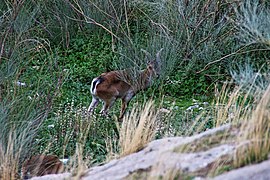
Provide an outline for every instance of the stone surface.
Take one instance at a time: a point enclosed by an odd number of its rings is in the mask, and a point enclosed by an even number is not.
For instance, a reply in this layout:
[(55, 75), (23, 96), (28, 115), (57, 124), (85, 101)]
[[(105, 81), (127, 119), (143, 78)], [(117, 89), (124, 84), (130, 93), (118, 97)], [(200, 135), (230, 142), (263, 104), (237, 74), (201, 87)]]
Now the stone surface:
[(208, 136), (215, 134), (215, 133), (229, 129), (229, 125), (218, 128), (209, 130), (200, 134), (189, 137), (180, 137), (166, 138), (154, 141), (150, 143), (146, 148), (141, 151), (116, 160), (114, 160), (102, 166), (96, 167), (91, 168), (88, 173), (84, 179), (88, 180), (103, 179), (122, 179), (135, 172), (139, 170), (143, 170), (147, 171), (148, 169), (153, 168), (161, 169), (163, 171), (155, 171), (157, 172), (151, 175), (155, 176), (162, 175), (172, 169), (178, 169), (187, 172), (194, 172), (206, 167), (220, 157), (226, 154), (234, 153), (234, 146), (225, 144), (220, 146), (209, 149), (208, 151), (195, 153), (178, 153), (174, 152), (174, 149), (180, 146), (194, 141), (202, 138)]
[[(218, 140), (214, 141), (215, 143), (208, 145), (206, 149), (197, 149), (194, 151), (189, 152), (189, 149), (182, 151), (181, 148), (188, 144), (207, 143), (206, 138), (211, 137), (216, 137), (226, 131), (235, 136), (229, 124), (221, 127), (209, 130), (191, 137), (174, 137), (161, 139), (153, 141), (146, 146), (143, 150), (121, 158), (113, 160), (106, 164), (90, 168), (81, 179), (88, 180), (112, 180), (123, 179), (143, 172), (147, 173), (147, 177), (156, 177), (163, 175), (171, 171), (180, 172), (184, 174), (192, 175), (196, 174), (195, 179), (205, 179), (204, 177), (200, 177), (200, 172), (206, 171), (216, 162), (223, 157), (232, 155), (237, 147), (234, 143), (222, 142)], [(242, 168), (223, 174), (214, 178), (215, 180), (232, 179), (270, 179), (270, 161), (267, 161), (260, 164)], [(54, 175), (32, 178), (35, 179), (44, 179), (55, 180), (66, 179), (70, 177), (71, 173), (65, 173), (60, 175)]]
[(30, 179), (32, 180), (61, 180), (68, 179), (72, 176), (71, 175), (70, 173), (63, 173), (61, 174), (47, 175), (39, 177), (34, 177)]
[(270, 178), (270, 160), (268, 160), (261, 163), (248, 166), (237, 169), (231, 171), (218, 176), (213, 179), (216, 180), (227, 180), (225, 179), (232, 180), (240, 180), (238, 179), (245, 180), (269, 180)]

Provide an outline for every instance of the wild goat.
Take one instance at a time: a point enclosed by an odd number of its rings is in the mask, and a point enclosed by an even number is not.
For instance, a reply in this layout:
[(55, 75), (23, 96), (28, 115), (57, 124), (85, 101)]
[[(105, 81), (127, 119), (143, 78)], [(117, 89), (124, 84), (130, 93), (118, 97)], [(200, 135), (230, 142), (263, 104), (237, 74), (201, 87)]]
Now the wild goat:
[[(117, 99), (120, 98), (122, 103), (121, 108), (119, 119), (121, 120), (123, 117), (127, 107), (131, 99), (139, 92), (149, 87), (152, 83), (155, 78), (159, 77), (161, 69), (161, 63), (160, 56), (162, 49), (157, 52), (155, 60), (151, 61), (147, 64), (147, 68), (141, 71), (133, 72), (132, 69), (127, 69), (118, 71), (114, 71), (103, 73), (97, 77), (92, 80), (91, 87), (92, 101), (88, 109), (91, 114), (95, 108), (98, 104), (101, 99), (104, 103), (101, 112), (102, 114), (107, 115), (108, 111), (112, 106)], [(145, 51), (146, 54), (149, 55), (149, 53)]]
[(49, 174), (55, 174), (62, 173), (64, 169), (64, 167), (63, 163), (59, 160), (57, 156), (51, 155), (36, 155), (31, 157), (23, 163), (22, 168), (22, 179), (29, 179), (36, 176), (41, 176)]

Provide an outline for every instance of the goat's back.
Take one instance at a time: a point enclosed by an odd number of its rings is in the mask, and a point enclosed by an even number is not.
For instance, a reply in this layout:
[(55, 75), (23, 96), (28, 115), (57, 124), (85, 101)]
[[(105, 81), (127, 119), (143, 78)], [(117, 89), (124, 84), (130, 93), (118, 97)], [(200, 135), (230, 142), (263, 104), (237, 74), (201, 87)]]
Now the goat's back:
[(113, 71), (105, 73), (101, 74), (98, 78), (95, 79), (100, 83), (96, 84), (95, 91), (95, 95), (104, 100), (109, 99), (110, 99), (113, 97), (121, 98), (125, 96), (131, 89), (131, 85), (130, 78), (124, 71)]

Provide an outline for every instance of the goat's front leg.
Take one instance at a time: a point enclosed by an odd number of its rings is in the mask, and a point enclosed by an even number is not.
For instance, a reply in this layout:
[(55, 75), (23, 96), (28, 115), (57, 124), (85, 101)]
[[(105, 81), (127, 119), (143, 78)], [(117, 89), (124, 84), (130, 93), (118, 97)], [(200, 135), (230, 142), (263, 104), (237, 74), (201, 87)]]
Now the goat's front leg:
[(126, 111), (126, 109), (131, 99), (132, 98), (125, 99), (127, 98), (123, 99), (122, 98), (121, 104), (122, 102), (120, 116), (119, 117), (119, 121), (122, 121), (124, 115)]
[(127, 107), (130, 101), (134, 96), (134, 92), (133, 91), (129, 91), (129, 93), (123, 98), (122, 99), (121, 103), (122, 102), (121, 110), (119, 118), (119, 121), (122, 121), (122, 119), (125, 113)]
[(121, 110), (119, 118), (120, 122), (121, 121), (123, 117), (127, 107), (128, 104), (123, 98), (121, 102), (122, 103), (121, 106)]
[(92, 97), (92, 101), (88, 109), (88, 112), (92, 113), (94, 109), (95, 109), (99, 102), (99, 99), (97, 97), (93, 96)]

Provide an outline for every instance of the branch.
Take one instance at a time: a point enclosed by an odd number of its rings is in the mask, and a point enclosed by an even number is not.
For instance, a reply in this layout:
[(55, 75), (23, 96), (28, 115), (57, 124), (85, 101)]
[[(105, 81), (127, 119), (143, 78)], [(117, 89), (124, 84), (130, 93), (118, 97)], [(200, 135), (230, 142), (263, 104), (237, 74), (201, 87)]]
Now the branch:
[(232, 53), (222, 57), (222, 58), (219, 59), (211, 62), (206, 65), (203, 69), (197, 72), (196, 73), (198, 74), (208, 69), (210, 65), (214, 64), (223, 60), (231, 56), (233, 56), (237, 54), (245, 54), (250, 52), (263, 51), (270, 51), (270, 49), (255, 49), (247, 51), (241, 52), (239, 52), (247, 46), (245, 46), (241, 48), (235, 52)]

